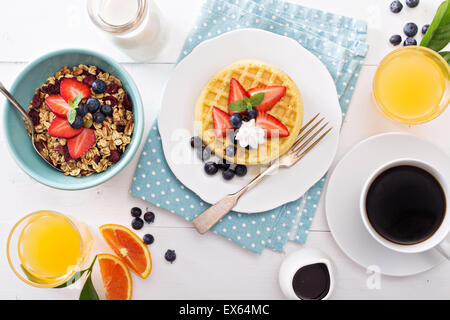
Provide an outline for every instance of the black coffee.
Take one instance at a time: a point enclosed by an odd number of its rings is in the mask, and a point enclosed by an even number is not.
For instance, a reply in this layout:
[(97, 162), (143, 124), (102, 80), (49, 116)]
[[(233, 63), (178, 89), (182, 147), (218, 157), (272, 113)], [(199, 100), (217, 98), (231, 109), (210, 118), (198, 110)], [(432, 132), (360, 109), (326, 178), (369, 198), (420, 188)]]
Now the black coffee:
[(415, 166), (403, 165), (391, 168), (383, 172), (374, 180), (369, 189), (366, 198), (366, 210), (369, 221), (374, 229), (383, 237), (392, 242), (405, 245), (418, 243), (427, 239), (438, 229), (442, 222), (446, 211), (446, 203), (444, 191), (438, 181), (428, 172)]
[(317, 263), (315, 264), (307, 265), (299, 269), (294, 276), (292, 284), (295, 293), (300, 299), (307, 300), (319, 300), (324, 298), (328, 294), (330, 287), (330, 277), (328, 269), (325, 263)]

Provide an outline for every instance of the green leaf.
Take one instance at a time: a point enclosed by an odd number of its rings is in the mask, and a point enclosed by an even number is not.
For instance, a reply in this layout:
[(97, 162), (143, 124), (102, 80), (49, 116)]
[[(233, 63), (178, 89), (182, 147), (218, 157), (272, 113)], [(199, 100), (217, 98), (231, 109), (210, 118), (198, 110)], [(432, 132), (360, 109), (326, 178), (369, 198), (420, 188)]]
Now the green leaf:
[(80, 294), (79, 300), (99, 300), (99, 297), (96, 291), (91, 278), (93, 266), (97, 258), (97, 256), (95, 256), (89, 268), (84, 271), (88, 271), (88, 275)]
[(71, 109), (67, 114), (67, 119), (71, 125), (74, 122), (77, 114), (76, 109)]
[(247, 105), (245, 101), (246, 100), (237, 100), (233, 102), (228, 106), (228, 110), (240, 112), (245, 110), (247, 109)]
[(90, 273), (96, 260), (97, 256), (94, 256), (94, 258), (91, 264), (87, 269), (76, 272), (71, 278), (64, 283), (59, 286), (55, 287), (56, 288), (64, 288), (69, 286), (74, 283), (81, 278), (84, 273), (88, 271)]
[(96, 291), (91, 278), (91, 271), (88, 276), (80, 294), (79, 300), (99, 300), (99, 297)]
[(449, 63), (450, 65), (450, 51), (442, 51), (438, 53), (448, 62), (446, 63)]
[(438, 8), (431, 24), (426, 33), (422, 39), (419, 45), (427, 47), (438, 52), (442, 49), (449, 43), (450, 39), (450, 0), (444, 0)]
[(260, 92), (250, 97), (250, 99), (252, 106), (256, 106), (260, 105), (263, 101), (264, 100), (265, 92)]
[(77, 106), (78, 108), (78, 106), (81, 101), (81, 94), (79, 94), (74, 98), (73, 103), (76, 109)]

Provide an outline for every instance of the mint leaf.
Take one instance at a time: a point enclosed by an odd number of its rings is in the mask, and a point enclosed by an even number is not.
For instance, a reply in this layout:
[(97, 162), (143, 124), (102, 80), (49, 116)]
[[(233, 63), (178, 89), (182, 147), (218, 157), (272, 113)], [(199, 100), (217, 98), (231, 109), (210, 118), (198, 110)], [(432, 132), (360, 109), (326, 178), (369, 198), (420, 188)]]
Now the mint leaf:
[(247, 109), (247, 105), (244, 100), (237, 100), (233, 102), (228, 106), (228, 108), (229, 110), (233, 111), (242, 112), (240, 111), (245, 111)]
[(256, 106), (260, 105), (263, 101), (265, 96), (265, 92), (260, 92), (250, 97), (251, 104), (254, 106)]
[(82, 98), (81, 99), (81, 94), (79, 94), (74, 98), (73, 103), (75, 107), (76, 108), (79, 104), (80, 103)]
[(67, 119), (70, 124), (72, 124), (75, 120), (77, 114), (76, 109), (71, 109), (67, 114)]
[(444, 0), (438, 8), (434, 17), (426, 33), (422, 39), (419, 45), (427, 47), (437, 52), (444, 48), (448, 44), (450, 40), (450, 0)]

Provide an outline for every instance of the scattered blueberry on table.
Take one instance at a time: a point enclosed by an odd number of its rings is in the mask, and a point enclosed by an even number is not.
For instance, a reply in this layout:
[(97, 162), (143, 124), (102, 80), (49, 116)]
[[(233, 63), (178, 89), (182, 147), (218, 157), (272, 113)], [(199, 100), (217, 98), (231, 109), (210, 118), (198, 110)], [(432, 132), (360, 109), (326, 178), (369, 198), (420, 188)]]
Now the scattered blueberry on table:
[(235, 175), (235, 174), (234, 170), (230, 169), (229, 169), (222, 171), (222, 175), (225, 180), (231, 180)]
[(145, 222), (149, 223), (153, 223), (155, 219), (155, 214), (153, 212), (149, 211), (148, 211), (144, 214), (144, 218)]
[(403, 6), (401, 2), (397, 0), (393, 1), (390, 5), (390, 8), (391, 12), (395, 13), (399, 13), (402, 10)]
[(418, 31), (418, 27), (415, 23), (411, 22), (410, 22), (405, 25), (403, 30), (406, 36), (410, 37), (414, 37), (417, 33)]
[(407, 37), (409, 38), (406, 38), (403, 44), (404, 46), (417, 45), (417, 41), (413, 38), (411, 37)]
[(402, 37), (400, 35), (396, 34), (397, 35), (392, 35), (389, 40), (390, 43), (395, 46), (400, 44), (402, 41)]
[(143, 242), (148, 245), (153, 243), (154, 242), (154, 238), (153, 235), (149, 234), (145, 234), (143, 237)]
[(246, 175), (247, 171), (247, 167), (244, 165), (236, 165), (236, 168), (235, 166), (234, 171), (236, 175), (241, 177)]
[(419, 3), (419, 0), (406, 0), (406, 5), (411, 8), (417, 7)]
[(137, 207), (133, 207), (130, 212), (131, 212), (131, 216), (136, 217), (140, 217), (142, 213), (142, 210), (141, 209)]
[(202, 146), (202, 141), (200, 137), (196, 136), (195, 137), (191, 137), (190, 143), (192, 148), (198, 148)]
[(137, 217), (132, 220), (132, 224), (131, 224), (133, 229), (138, 230), (139, 230), (143, 227), (144, 223), (144, 222), (141, 218)]
[(176, 256), (175, 250), (172, 250), (168, 249), (165, 254), (165, 258), (168, 262), (173, 263), (174, 260), (175, 262)]

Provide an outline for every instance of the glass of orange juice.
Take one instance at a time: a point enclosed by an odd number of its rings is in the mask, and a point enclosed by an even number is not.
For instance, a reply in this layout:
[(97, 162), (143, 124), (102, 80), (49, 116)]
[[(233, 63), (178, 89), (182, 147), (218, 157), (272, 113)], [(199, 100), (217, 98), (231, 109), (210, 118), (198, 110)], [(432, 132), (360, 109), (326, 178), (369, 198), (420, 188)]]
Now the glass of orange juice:
[(7, 256), (9, 264), (16, 275), (26, 283), (37, 287), (46, 288), (57, 287), (65, 282), (85, 267), (92, 248), (93, 238), (87, 225), (76, 221), (54, 211), (43, 210), (34, 212), (24, 217), (15, 224), (10, 233), (7, 242)]
[(436, 52), (428, 48), (420, 46), (408, 46), (392, 51), (382, 60), (375, 74), (373, 82), (373, 98), (376, 106), (386, 117), (405, 124), (412, 125), (424, 123), (434, 119), (444, 112), (449, 103), (450, 93), (450, 68), (447, 62)]

